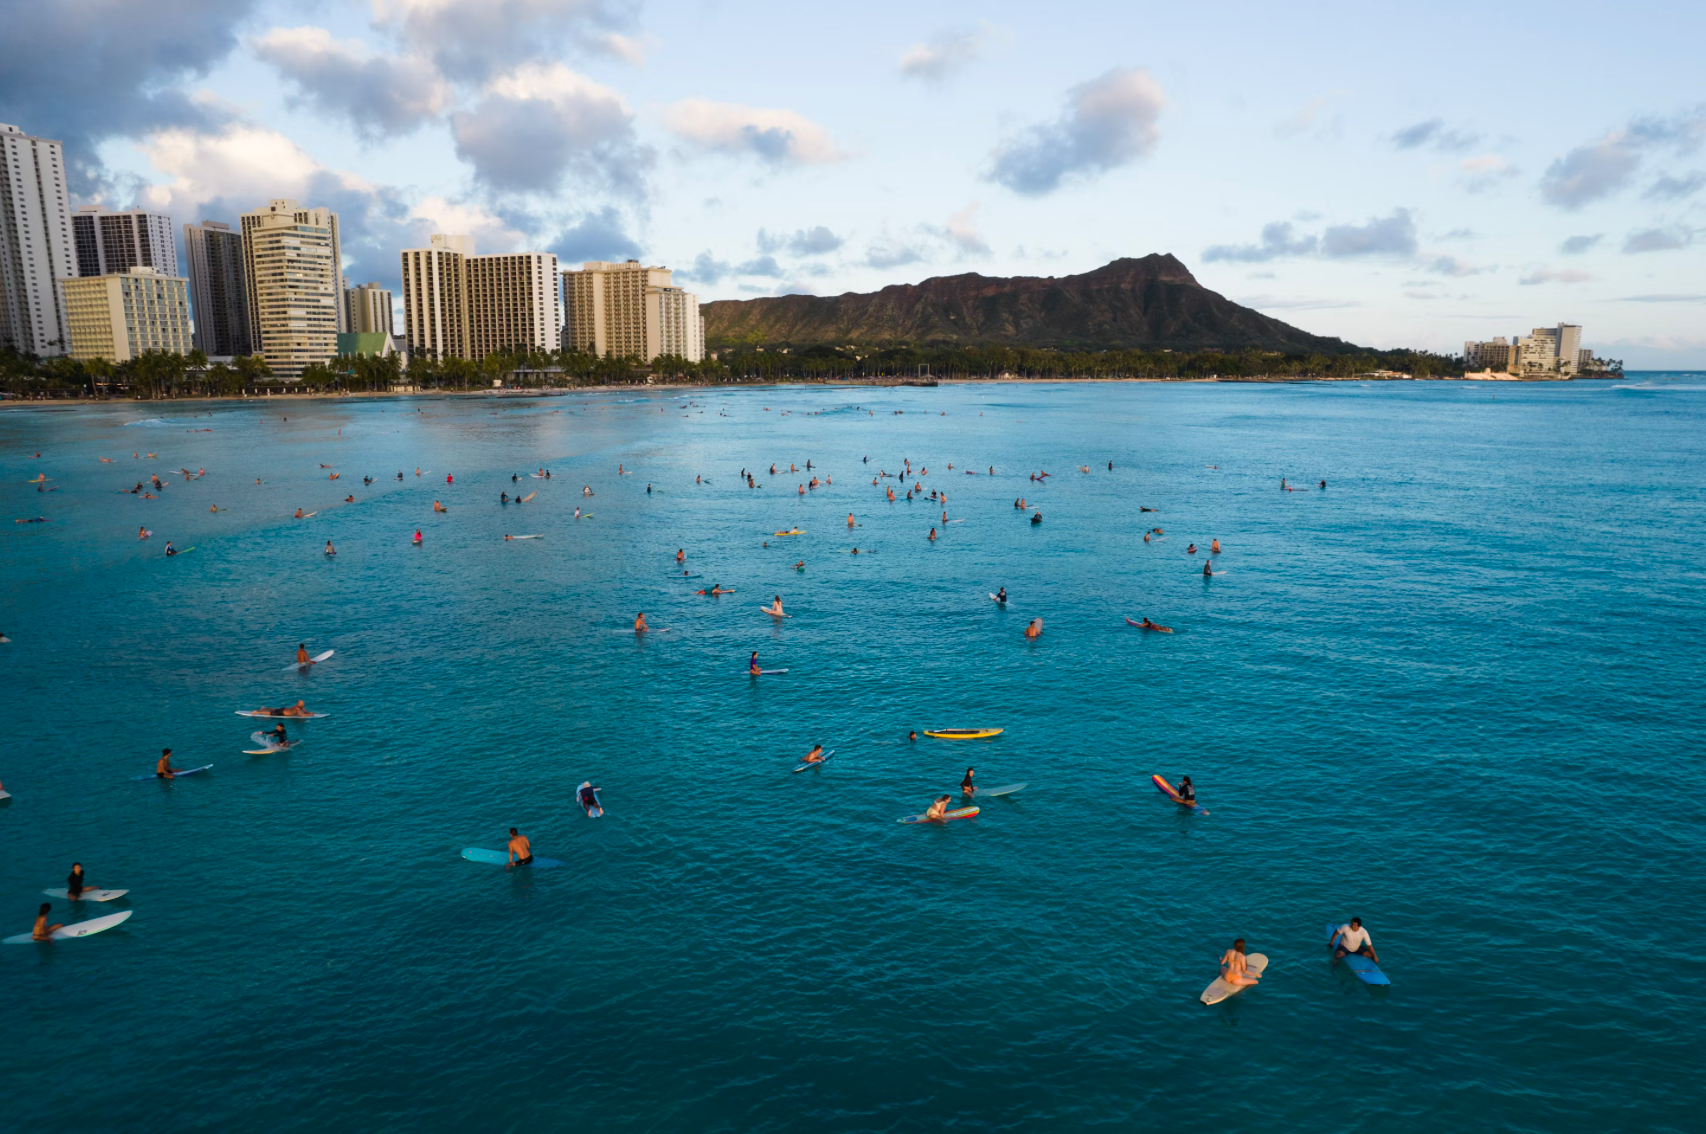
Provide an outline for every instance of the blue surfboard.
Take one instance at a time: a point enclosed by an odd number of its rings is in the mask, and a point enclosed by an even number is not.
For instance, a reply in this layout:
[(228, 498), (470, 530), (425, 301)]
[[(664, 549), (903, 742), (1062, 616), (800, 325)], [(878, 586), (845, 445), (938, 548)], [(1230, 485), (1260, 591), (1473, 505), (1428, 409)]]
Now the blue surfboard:
[[(499, 865), (509, 865), (509, 857), (507, 852), (476, 848), (467, 848), (462, 851), (462, 857), (470, 861)], [(531, 863), (525, 865), (534, 868), (543, 869), (561, 866), (562, 861), (536, 856)]]
[[(1390, 980), (1372, 959), (1356, 954), (1347, 953), (1343, 960), (1346, 967), (1364, 982), (1371, 985), (1386, 986), (1391, 984)], [(1326, 924), (1326, 940), (1331, 946), (1333, 936), (1344, 922), (1335, 922)]]

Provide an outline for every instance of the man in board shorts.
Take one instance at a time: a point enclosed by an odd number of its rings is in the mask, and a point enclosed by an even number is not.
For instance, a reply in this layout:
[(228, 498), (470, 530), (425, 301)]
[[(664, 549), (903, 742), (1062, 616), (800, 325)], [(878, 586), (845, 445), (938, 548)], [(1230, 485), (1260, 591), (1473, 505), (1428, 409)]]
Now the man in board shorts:
[(1342, 958), (1349, 954), (1362, 955), (1378, 964), (1378, 958), (1372, 946), (1371, 937), (1363, 927), (1359, 917), (1353, 917), (1348, 924), (1340, 926), (1335, 932), (1329, 943), (1334, 946), (1333, 964), (1336, 966)]
[(510, 863), (516, 865), (531, 865), (533, 858), (529, 841), (525, 836), (521, 836), (516, 828), (510, 828), (510, 838), (508, 842), (508, 848)]

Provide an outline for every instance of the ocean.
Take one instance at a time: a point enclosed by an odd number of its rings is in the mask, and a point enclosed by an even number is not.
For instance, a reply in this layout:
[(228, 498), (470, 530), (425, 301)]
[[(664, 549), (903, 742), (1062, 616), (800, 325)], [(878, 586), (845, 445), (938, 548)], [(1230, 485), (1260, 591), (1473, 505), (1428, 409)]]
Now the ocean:
[[(21, 933), (74, 861), (125, 898), (85, 909), (52, 899), (54, 922), (134, 910), (125, 924), (87, 939), (0, 947), (0, 1092), (8, 1128), (68, 1131), (863, 1131), (968, 1130), (1688, 1131), (1699, 1123), (1703, 908), (1706, 374), (1637, 374), (1617, 383), (957, 384), (935, 388), (779, 387), (569, 395), (12, 407), (0, 413), (0, 473), (9, 519), (0, 548), (0, 727), (0, 933)], [(1391, 986), (1372, 988), (1328, 961), (1324, 925), (1363, 917)], [(967, 822), (905, 825), (974, 766), (981, 785), (1026, 783)], [(1262, 984), (1211, 1008), (1198, 999), (1234, 937), (1270, 959)], [(301, 700), (327, 718), (286, 725), (299, 748), (255, 757), (243, 710)], [(513, 825), (562, 868), (509, 870), (462, 859), (463, 847), (502, 849)], [(1192, 776), (1206, 817), (1169, 803), (1150, 775)], [(143, 781), (166, 745), (194, 778)], [(305, 675), (286, 669), (299, 643), (334, 656)], [(992, 740), (932, 740), (923, 730), (988, 727)], [(575, 804), (583, 780), (602, 788), (602, 820)], [(790, 771), (816, 742), (836, 753), (819, 769)]]

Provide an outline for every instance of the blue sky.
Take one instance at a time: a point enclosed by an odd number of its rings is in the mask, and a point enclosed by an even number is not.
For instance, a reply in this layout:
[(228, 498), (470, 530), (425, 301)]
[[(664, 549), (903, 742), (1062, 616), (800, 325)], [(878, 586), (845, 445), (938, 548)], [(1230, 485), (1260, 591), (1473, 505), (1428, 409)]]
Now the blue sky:
[(165, 209), (178, 221), (225, 220), (276, 195), (339, 209), (351, 282), (395, 279), (399, 252), (435, 231), (472, 232), (482, 251), (542, 248), (570, 260), (635, 256), (670, 267), (705, 299), (801, 291), (828, 294), (957, 273), (1067, 275), (1125, 256), (1173, 252), (1211, 289), (1311, 331), (1370, 345), (1459, 350), (1462, 342), (1567, 320), (1585, 325), (1585, 344), (1636, 367), (1706, 366), (1706, 76), (1698, 60), (1706, 7), (1680, 4), (1441, 4), (1395, 9), (1359, 4), (804, 4), (595, 0), (386, 0), (277, 4), (258, 0), (0, 1), (0, 119), (65, 141), (82, 200)]

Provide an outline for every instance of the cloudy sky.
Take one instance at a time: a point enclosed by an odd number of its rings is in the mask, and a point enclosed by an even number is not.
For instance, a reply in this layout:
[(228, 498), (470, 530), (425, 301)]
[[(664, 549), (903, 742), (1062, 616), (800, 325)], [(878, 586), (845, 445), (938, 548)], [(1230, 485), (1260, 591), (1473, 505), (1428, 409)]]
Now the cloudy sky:
[(1209, 287), (1303, 328), (1365, 344), (1459, 350), (1462, 342), (1566, 320), (1585, 324), (1585, 343), (1634, 367), (1706, 366), (1706, 70), (1699, 61), (1706, 5), (1674, 3), (1304, 3), (781, 3), (750, 0), (165, 0), (0, 0), (0, 120), (64, 141), (80, 202), (162, 209), (179, 221), (226, 220), (277, 195), (339, 210), (351, 282), (396, 279), (399, 252), (438, 230), (474, 234), (481, 251), (548, 249), (569, 260), (636, 257), (671, 267), (704, 298), (862, 290), (944, 274), (1063, 275), (1149, 252), (1173, 252)]

